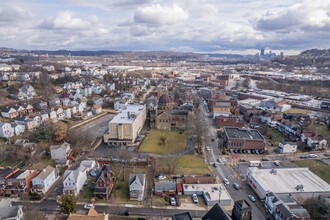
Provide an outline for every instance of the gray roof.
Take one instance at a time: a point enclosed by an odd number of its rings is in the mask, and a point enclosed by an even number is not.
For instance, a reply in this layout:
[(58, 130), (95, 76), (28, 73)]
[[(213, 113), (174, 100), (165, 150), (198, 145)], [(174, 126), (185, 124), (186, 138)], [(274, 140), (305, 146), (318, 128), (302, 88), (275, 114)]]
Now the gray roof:
[(56, 168), (54, 168), (49, 165), (43, 169), (35, 178), (38, 178), (43, 180), (49, 176), (55, 169)]
[(0, 219), (4, 219), (16, 217), (19, 209), (22, 207), (20, 206), (11, 206), (4, 208), (0, 208)]
[(186, 212), (182, 213), (174, 214), (172, 217), (173, 220), (193, 220), (193, 219), (189, 212)]
[(134, 182), (140, 183), (138, 184), (143, 187), (145, 182), (145, 174), (129, 174), (129, 185), (130, 185)]
[(264, 140), (264, 138), (260, 133), (258, 130), (248, 129), (232, 127), (225, 127), (225, 133), (228, 138), (233, 139), (243, 139), (260, 140)]
[(202, 217), (202, 220), (230, 220), (232, 219), (228, 213), (217, 203)]
[(176, 183), (171, 181), (159, 181), (161, 182), (156, 182), (155, 185), (155, 191), (175, 191), (176, 189)]

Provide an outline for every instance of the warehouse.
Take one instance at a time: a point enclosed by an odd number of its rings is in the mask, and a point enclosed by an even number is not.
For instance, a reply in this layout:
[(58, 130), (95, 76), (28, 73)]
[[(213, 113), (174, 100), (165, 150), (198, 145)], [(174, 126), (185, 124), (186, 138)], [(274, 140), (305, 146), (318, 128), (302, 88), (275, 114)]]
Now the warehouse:
[(271, 192), (278, 195), (283, 194), (290, 194), (297, 200), (301, 201), (306, 199), (316, 197), (320, 195), (330, 194), (330, 185), (323, 180), (312, 172), (307, 168), (290, 168), (268, 169), (261, 169), (257, 167), (249, 167), (247, 170), (247, 182), (254, 190), (261, 199), (265, 198), (266, 194)]

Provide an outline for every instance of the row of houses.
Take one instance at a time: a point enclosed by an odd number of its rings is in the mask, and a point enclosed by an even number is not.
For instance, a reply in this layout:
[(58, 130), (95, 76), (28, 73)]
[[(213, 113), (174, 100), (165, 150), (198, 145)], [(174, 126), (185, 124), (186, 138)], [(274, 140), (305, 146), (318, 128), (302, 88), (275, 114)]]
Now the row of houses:
[(81, 119), (85, 119), (90, 117), (95, 114), (101, 113), (102, 109), (101, 105), (95, 105), (89, 110), (86, 109), (86, 102), (82, 102), (72, 107), (63, 106), (65, 107), (56, 107), (48, 108), (39, 112), (33, 112), (34, 110), (33, 106), (29, 104), (9, 106), (7, 106), (1, 110), (2, 117), (7, 118), (13, 119), (15, 123), (11, 123), (0, 122), (0, 137), (11, 137), (15, 135), (19, 135), (25, 132), (25, 130), (32, 130), (47, 122), (55, 123), (61, 120), (74, 118)]
[(44, 169), (39, 171), (35, 170), (21, 170), (18, 168), (14, 169), (10, 168), (0, 168), (0, 195), (2, 196), (13, 197), (25, 195), (29, 193), (30, 191), (35, 193), (42, 194), (46, 194), (53, 185), (57, 179), (57, 174), (56, 169), (48, 165)]

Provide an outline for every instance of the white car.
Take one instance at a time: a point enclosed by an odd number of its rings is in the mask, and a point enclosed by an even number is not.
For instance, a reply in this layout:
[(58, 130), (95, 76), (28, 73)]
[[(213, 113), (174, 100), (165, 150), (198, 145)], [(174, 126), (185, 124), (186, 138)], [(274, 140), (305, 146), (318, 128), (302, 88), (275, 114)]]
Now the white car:
[(206, 146), (206, 150), (209, 151), (210, 151), (210, 150), (209, 146)]
[(192, 194), (192, 199), (194, 203), (198, 203), (198, 198), (196, 194)]
[(253, 202), (257, 201), (256, 200), (254, 196), (250, 195), (248, 195), (248, 198)]
[(223, 181), (225, 184), (225, 185), (229, 185), (229, 183), (228, 179), (225, 178)]
[(174, 197), (170, 197), (170, 205), (172, 206), (176, 206), (176, 201)]
[(84, 209), (88, 209), (95, 208), (95, 205), (93, 204), (85, 204), (84, 207)]

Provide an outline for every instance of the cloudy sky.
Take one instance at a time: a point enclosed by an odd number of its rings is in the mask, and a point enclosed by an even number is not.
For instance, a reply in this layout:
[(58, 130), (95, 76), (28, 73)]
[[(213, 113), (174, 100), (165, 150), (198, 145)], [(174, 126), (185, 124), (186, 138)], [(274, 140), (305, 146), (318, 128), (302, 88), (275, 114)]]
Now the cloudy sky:
[(274, 50), (297, 51), (310, 48), (330, 48), (330, 0), (324, 0), (174, 0), (11, 0), (9, 1), (0, 1), (0, 46), (21, 49), (70, 49), (75, 50), (82, 49), (97, 50), (101, 49), (114, 50), (161, 50), (202, 52), (241, 51), (268, 47)]

